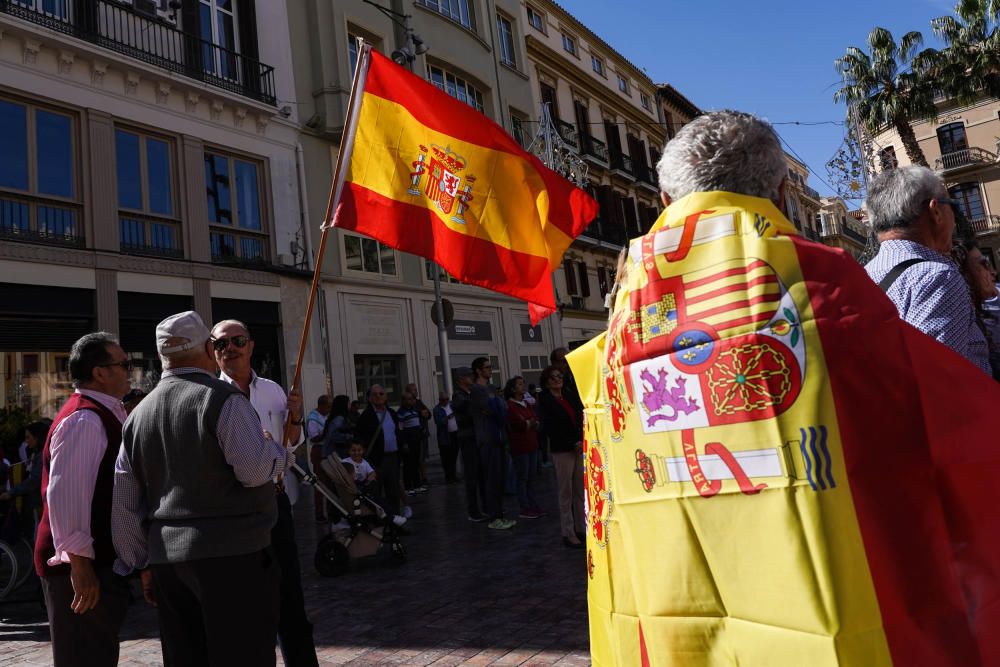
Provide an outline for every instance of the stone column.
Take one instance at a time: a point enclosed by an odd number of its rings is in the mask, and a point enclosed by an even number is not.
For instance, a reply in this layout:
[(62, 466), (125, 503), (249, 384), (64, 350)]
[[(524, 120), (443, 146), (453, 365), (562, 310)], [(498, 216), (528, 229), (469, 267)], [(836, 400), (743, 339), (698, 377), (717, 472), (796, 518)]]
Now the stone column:
[(116, 171), (108, 165), (115, 165), (115, 137), (112, 118), (109, 114), (91, 109), (87, 111), (88, 123), (89, 150), (87, 157), (91, 187), (90, 192), (90, 211), (92, 215), (93, 245), (95, 249), (116, 252), (120, 251), (120, 235), (116, 194)]
[(119, 333), (119, 311), (118, 302), (117, 271), (100, 268), (95, 270), (96, 287), (97, 329), (117, 334)]

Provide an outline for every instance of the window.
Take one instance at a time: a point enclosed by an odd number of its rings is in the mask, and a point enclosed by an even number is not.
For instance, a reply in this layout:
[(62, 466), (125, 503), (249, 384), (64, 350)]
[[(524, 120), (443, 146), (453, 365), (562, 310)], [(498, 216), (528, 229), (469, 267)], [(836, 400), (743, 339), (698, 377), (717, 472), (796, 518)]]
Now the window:
[(567, 291), (568, 294), (574, 296), (579, 294), (576, 279), (576, 273), (573, 261), (567, 258), (563, 263), (563, 270), (565, 278)]
[(344, 234), (345, 257), (347, 270), (393, 276), (397, 275), (395, 250), (373, 239), (349, 234)]
[(570, 53), (575, 56), (578, 55), (576, 42), (575, 38), (565, 33), (562, 33), (562, 43), (564, 50)]
[(212, 261), (248, 263), (262, 263), (268, 260), (267, 237), (263, 227), (262, 210), (260, 197), (262, 169), (258, 163), (231, 156), (205, 152), (205, 172), (207, 201), (210, 232)]
[(882, 170), (893, 169), (898, 166), (898, 161), (896, 157), (895, 151), (893, 146), (888, 146), (881, 149), (879, 153), (880, 165)]
[(519, 357), (520, 363), (520, 374), (523, 378), (526, 384), (526, 388), (530, 388), (530, 385), (540, 386), (540, 377), (541, 371), (549, 365), (549, 361), (547, 355), (522, 355)]
[(556, 91), (553, 87), (545, 83), (540, 83), (540, 88), (541, 100), (543, 104), (548, 106), (551, 117), (554, 121), (559, 119), (559, 112)]
[(529, 5), (526, 8), (528, 21), (531, 26), (540, 32), (545, 33), (544, 18), (541, 14)]
[(645, 93), (640, 93), (640, 97), (641, 105), (645, 110), (650, 111), (651, 109), (651, 103), (649, 95)]
[(497, 18), (497, 28), (500, 45), (500, 62), (511, 67), (516, 68), (515, 46), (513, 30), (511, 21), (498, 13)]
[(629, 81), (624, 77), (620, 74), (617, 75), (618, 86), (619, 90), (626, 95), (630, 95), (630, 90)]
[(968, 147), (964, 123), (962, 122), (954, 122), (937, 129), (938, 140), (942, 155), (945, 155), (967, 149)]
[(484, 113), (483, 95), (479, 90), (465, 80), (448, 71), (436, 66), (427, 65), (427, 79), (434, 85), (457, 99), (468, 104), (480, 112)]
[(674, 120), (672, 115), (669, 111), (664, 111), (664, 116), (668, 140), (673, 138), (680, 126), (675, 126)]
[(363, 401), (371, 385), (379, 384), (384, 388), (389, 404), (398, 405), (407, 382), (405, 374), (405, 357), (400, 355), (392, 356), (354, 355), (356, 390), (359, 398)]
[(76, 175), (75, 119), (69, 115), (34, 106), (0, 99), (0, 126), (5, 134), (0, 144), (0, 238), (49, 241), (83, 246), (83, 238)]
[(70, 20), (70, 10), (71, 0), (14, 0), (12, 4), (19, 5), (35, 12), (41, 13), (51, 18), (66, 21)]
[(359, 55), (359, 49), (358, 36), (352, 33), (348, 33), (348, 53), (351, 73), (355, 72)]
[(532, 138), (528, 132), (526, 127), (527, 123), (527, 119), (519, 113), (511, 110), (510, 114), (511, 126), (511, 134), (517, 141), (522, 148), (527, 148), (530, 144)]
[(985, 219), (985, 213), (979, 184), (974, 182), (966, 182), (949, 188), (949, 193), (951, 197), (961, 202), (962, 211), (970, 222), (981, 220)]
[[(442, 283), (463, 284), (459, 280), (450, 274), (438, 265), (439, 275), (439, 279)], [(434, 263), (430, 260), (424, 260), (425, 266), (425, 274), (426, 278), (429, 282), (433, 282), (433, 269)]]
[(237, 64), (238, 54), (240, 50), (238, 40), (236, 0), (200, 0), (199, 9), (199, 21), (202, 43), (202, 65), (206, 73), (233, 81), (239, 81), (239, 69)]
[(585, 262), (580, 261), (576, 263), (577, 265), (577, 269), (581, 294), (584, 297), (589, 297), (591, 292), (590, 289), (590, 284), (587, 266)]
[(470, 9), (469, 0), (417, 0), (417, 4), (425, 7), (461, 24), (463, 26), (470, 29), (474, 29), (474, 21)]
[(593, 54), (591, 57), (593, 71), (603, 77), (606, 77), (606, 74), (604, 62), (601, 58)]
[(177, 257), (182, 256), (180, 241), (180, 225), (175, 213), (173, 177), (173, 147), (167, 140), (124, 129), (115, 129), (116, 167), (121, 251)]

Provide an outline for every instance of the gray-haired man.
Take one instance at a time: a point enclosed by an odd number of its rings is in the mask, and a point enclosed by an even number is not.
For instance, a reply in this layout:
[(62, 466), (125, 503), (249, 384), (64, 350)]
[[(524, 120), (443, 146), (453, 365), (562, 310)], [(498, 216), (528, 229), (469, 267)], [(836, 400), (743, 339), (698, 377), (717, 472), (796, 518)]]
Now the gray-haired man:
[(879, 253), (864, 267), (871, 278), (879, 284), (896, 306), (902, 319), (948, 346), (986, 372), (991, 373), (986, 339), (978, 326), (968, 286), (950, 257), (957, 202), (951, 199), (942, 179), (926, 167), (910, 166), (881, 172), (870, 184), (866, 206), (872, 225), (880, 240)]
[(116, 464), (113, 509), (114, 545), (120, 560), (114, 565), (120, 574), (141, 569), (145, 597), (158, 606), (164, 665), (171, 666), (203, 664), (275, 665), (274, 639), (278, 622), (278, 568), (269, 546), (276, 516), (272, 476), (289, 469), (295, 458), (279, 444), (265, 437), (257, 414), (240, 390), (216, 378), (209, 331), (197, 314), (190, 311), (167, 318), (156, 327), (156, 344), (165, 371), (158, 385), (132, 413), (124, 425), (121, 450)]

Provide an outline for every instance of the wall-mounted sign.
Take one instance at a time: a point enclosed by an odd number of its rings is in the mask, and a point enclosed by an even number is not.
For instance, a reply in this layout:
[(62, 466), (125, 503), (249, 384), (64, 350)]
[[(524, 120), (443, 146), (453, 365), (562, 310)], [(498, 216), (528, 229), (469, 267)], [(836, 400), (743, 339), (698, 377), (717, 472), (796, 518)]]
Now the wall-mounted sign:
[(448, 327), (448, 338), (452, 340), (492, 341), (492, 333), (490, 321), (454, 320)]
[(529, 324), (520, 324), (521, 338), (522, 342), (527, 342), (542, 343), (542, 330), (540, 325), (532, 326)]

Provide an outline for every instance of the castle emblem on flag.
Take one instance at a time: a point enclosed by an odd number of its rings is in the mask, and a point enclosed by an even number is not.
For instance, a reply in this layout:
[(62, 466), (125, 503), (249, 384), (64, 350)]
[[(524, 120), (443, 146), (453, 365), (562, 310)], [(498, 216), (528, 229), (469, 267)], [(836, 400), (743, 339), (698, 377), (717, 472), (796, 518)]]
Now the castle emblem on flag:
[[(449, 215), (455, 207), (455, 214), (450, 220), (459, 224), (465, 224), (464, 215), (472, 198), (471, 190), (476, 178), (470, 175), (465, 176), (465, 183), (462, 187), (463, 178), (458, 174), (467, 168), (467, 160), (447, 147), (443, 148), (433, 143), (429, 148), (423, 145), (419, 146), (420, 152), (415, 161), (411, 163), (414, 171), (410, 172), (411, 181), (407, 193), (413, 196), (426, 196), (444, 215)], [(422, 193), (419, 186), (423, 175), (427, 175), (427, 182)]]

